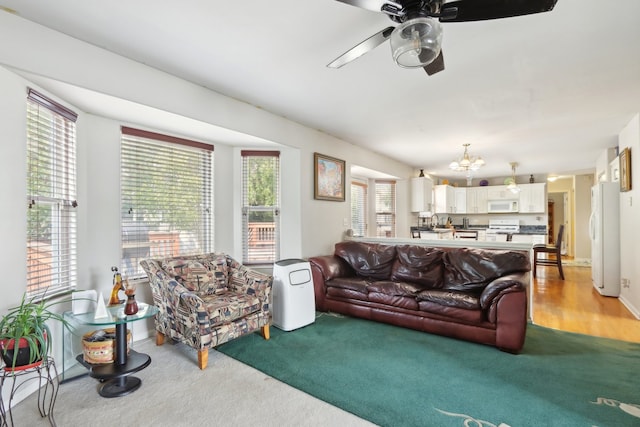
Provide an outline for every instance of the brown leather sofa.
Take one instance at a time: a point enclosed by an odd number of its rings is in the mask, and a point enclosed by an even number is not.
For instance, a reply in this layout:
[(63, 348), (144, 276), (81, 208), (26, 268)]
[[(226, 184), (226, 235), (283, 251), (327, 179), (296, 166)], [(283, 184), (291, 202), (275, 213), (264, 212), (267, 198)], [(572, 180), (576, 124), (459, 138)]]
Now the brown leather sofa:
[(330, 311), (465, 340), (495, 346), (504, 351), (518, 353), (524, 345), (527, 322), (527, 289), (529, 281), (530, 261), (529, 251), (497, 250), (493, 249), (428, 247), (415, 245), (388, 245), (351, 241), (336, 243), (334, 255), (309, 258), (314, 281), (316, 306), (319, 311)]

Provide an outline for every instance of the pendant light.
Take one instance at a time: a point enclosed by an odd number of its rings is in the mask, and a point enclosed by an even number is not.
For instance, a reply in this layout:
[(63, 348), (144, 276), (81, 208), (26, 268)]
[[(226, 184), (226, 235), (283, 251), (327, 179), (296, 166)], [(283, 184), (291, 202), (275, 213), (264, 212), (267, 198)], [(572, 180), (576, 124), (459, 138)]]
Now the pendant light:
[(515, 174), (516, 168), (519, 164), (516, 162), (511, 162), (512, 175), (510, 183), (507, 185), (507, 189), (514, 194), (518, 194), (521, 190), (516, 183)]

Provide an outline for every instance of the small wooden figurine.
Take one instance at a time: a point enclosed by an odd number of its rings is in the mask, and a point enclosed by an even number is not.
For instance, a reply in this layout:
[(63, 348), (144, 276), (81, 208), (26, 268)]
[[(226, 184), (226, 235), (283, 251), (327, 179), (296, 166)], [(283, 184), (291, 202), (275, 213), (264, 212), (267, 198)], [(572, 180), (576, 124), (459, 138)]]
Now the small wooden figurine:
[(125, 299), (119, 299), (118, 293), (121, 289), (123, 291), (125, 290), (122, 283), (122, 275), (118, 272), (118, 268), (114, 266), (110, 270), (114, 272), (113, 281), (113, 286), (108, 306), (118, 305), (124, 303)]

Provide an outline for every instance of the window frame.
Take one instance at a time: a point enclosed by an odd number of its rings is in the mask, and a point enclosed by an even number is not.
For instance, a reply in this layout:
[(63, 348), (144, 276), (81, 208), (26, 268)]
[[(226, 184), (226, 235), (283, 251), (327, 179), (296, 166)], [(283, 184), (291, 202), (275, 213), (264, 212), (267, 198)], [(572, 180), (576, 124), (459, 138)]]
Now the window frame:
[[(120, 212), (121, 258), (119, 267), (123, 277), (130, 279), (140, 279), (146, 277), (138, 261), (147, 258), (163, 258), (213, 251), (213, 163), (214, 146), (206, 143), (121, 125), (120, 165), (121, 169), (120, 190)], [(158, 203), (158, 194), (168, 197), (163, 203)], [(185, 203), (195, 200), (196, 204)]]
[[(396, 237), (397, 232), (396, 227), (397, 198), (396, 195), (397, 191), (396, 184), (397, 184), (395, 180), (375, 180), (375, 206), (376, 228), (376, 237)], [(380, 193), (379, 187), (389, 185), (390, 190), (389, 195), (391, 197), (390, 210), (383, 210), (379, 209), (380, 200), (378, 198), (384, 195)], [(384, 227), (390, 227), (390, 231), (381, 232)], [(382, 219), (384, 217), (389, 217), (390, 221)]]
[[(368, 232), (368, 184), (357, 180), (351, 180), (351, 227), (353, 233), (353, 237), (366, 237)], [(354, 195), (354, 187), (356, 187), (356, 191), (362, 190), (362, 195)]]
[[(280, 211), (281, 199), (280, 152), (272, 150), (241, 150), (241, 205), (242, 219), (241, 223), (242, 235), (242, 262), (246, 265), (261, 265), (272, 264), (280, 258)], [(250, 206), (248, 199), (248, 163), (253, 158), (272, 158), (274, 162), (273, 190), (275, 202), (273, 206), (263, 205)], [(249, 221), (252, 213), (260, 213), (271, 214), (274, 218), (272, 231), (267, 228), (262, 229)], [(252, 248), (251, 241), (255, 243)]]
[[(26, 237), (27, 249), (27, 283), (26, 294), (28, 298), (36, 300), (47, 299), (74, 290), (77, 286), (77, 190), (76, 157), (77, 144), (76, 135), (76, 123), (78, 115), (72, 110), (31, 88), (28, 88), (26, 107), (26, 152), (27, 174), (25, 178), (27, 205), (26, 219), (27, 223)], [(48, 241), (42, 238), (49, 235)]]

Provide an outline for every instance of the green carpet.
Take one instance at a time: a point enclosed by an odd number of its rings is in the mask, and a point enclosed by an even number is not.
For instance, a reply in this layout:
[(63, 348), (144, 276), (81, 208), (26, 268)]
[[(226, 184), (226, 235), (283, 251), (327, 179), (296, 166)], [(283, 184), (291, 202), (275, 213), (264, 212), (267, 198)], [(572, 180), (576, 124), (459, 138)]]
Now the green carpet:
[(217, 347), (219, 351), (307, 393), (382, 426), (471, 426), (475, 427), (566, 426), (640, 426), (640, 344), (590, 337), (529, 325), (524, 349), (520, 355), (506, 354), (493, 347), (476, 344), (360, 319), (320, 313), (314, 324), (287, 333), (272, 327), (271, 339), (267, 341), (258, 334), (252, 334)]

